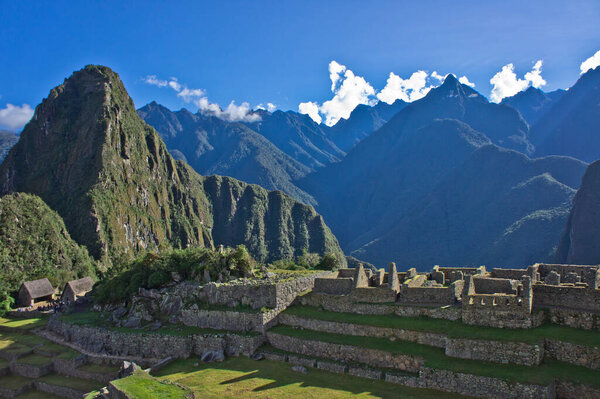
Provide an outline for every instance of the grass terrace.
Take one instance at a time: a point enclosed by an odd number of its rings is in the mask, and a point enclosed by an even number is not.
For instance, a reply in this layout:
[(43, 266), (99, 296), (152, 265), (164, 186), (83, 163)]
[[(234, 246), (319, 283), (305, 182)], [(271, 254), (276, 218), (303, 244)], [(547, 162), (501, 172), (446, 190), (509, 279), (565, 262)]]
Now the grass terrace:
[(80, 370), (93, 373), (104, 374), (117, 374), (121, 367), (111, 365), (99, 364), (90, 363), (77, 368)]
[(44, 356), (34, 354), (19, 358), (16, 362), (20, 364), (24, 364), (36, 366), (43, 366), (48, 365), (52, 362), (51, 358)]
[(17, 399), (61, 399), (61, 397), (55, 395), (40, 391), (34, 390), (29, 390), (20, 395), (16, 396)]
[(508, 381), (540, 384), (544, 385), (558, 379), (580, 383), (600, 388), (600, 370), (594, 370), (557, 361), (544, 361), (540, 366), (534, 367), (493, 363), (475, 360), (460, 359), (446, 356), (443, 349), (401, 340), (393, 341), (383, 338), (379, 338), (334, 334), (294, 328), (282, 325), (272, 328), (270, 332), (302, 339), (311, 340), (378, 350), (424, 358), (426, 367), (449, 370), (457, 372), (500, 378)]
[(122, 391), (129, 397), (137, 399), (150, 399), (154, 398), (169, 399), (185, 399), (191, 397), (190, 391), (169, 381), (161, 381), (138, 369), (133, 375), (119, 380), (113, 381), (112, 384), (118, 389)]
[(0, 317), (0, 328), (7, 329), (24, 330), (28, 330), (36, 328), (45, 326), (48, 320), (44, 317), (40, 317), (23, 319), (15, 319)]
[(285, 313), (311, 319), (373, 326), (443, 334), (449, 337), (458, 338), (504, 341), (514, 341), (535, 344), (546, 338), (588, 346), (600, 347), (600, 334), (596, 331), (582, 330), (559, 325), (547, 324), (531, 329), (506, 329), (468, 325), (458, 321), (453, 321), (423, 317), (405, 317), (394, 315), (368, 315), (336, 312), (323, 310), (316, 307), (297, 305), (286, 309)]
[(73, 377), (69, 377), (57, 374), (49, 374), (44, 376), (37, 379), (37, 381), (41, 381), (52, 385), (61, 386), (71, 388), (80, 391), (85, 392), (89, 392), (97, 389), (102, 387), (104, 385), (102, 383), (95, 381), (82, 379)]
[(261, 398), (278, 399), (298, 397), (303, 398), (326, 398), (331, 399), (354, 398), (395, 398), (412, 399), (465, 398), (463, 396), (426, 389), (416, 389), (380, 381), (375, 381), (344, 374), (337, 374), (310, 368), (305, 375), (291, 370), (292, 365), (268, 360), (258, 362), (244, 357), (226, 359), (223, 363), (202, 363), (196, 358), (176, 360), (156, 373), (158, 377), (189, 387), (197, 398)]

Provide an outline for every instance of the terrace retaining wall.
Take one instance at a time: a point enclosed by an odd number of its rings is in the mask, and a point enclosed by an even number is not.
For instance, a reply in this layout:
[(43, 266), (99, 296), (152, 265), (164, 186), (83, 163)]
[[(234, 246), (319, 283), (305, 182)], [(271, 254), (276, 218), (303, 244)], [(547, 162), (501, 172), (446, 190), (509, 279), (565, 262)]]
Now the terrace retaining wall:
[(593, 369), (600, 370), (600, 348), (553, 340), (546, 339), (544, 343), (546, 351), (546, 355), (551, 358), (561, 361)]
[(424, 361), (422, 358), (405, 355), (395, 354), (380, 350), (361, 348), (349, 345), (343, 345), (304, 339), (267, 332), (267, 337), (270, 344), (275, 348), (289, 352), (326, 359), (332, 359), (341, 361), (362, 363), (374, 367), (384, 367), (413, 372), (417, 372), (421, 367)]
[(445, 355), (453, 357), (466, 359), (481, 360), (500, 363), (511, 363), (531, 366), (540, 364), (544, 354), (544, 349), (541, 345), (518, 342), (465, 339), (450, 338), (443, 334), (425, 332), (395, 328), (377, 327), (376, 326), (337, 322), (313, 319), (282, 313), (279, 317), (280, 323), (296, 327), (323, 332), (348, 335), (384, 338), (393, 338), (441, 348), (445, 348)]
[(222, 350), (228, 355), (236, 355), (240, 354), (251, 355), (264, 341), (263, 335), (249, 336), (227, 333), (216, 335), (203, 335), (179, 336), (163, 335), (155, 333), (124, 333), (102, 328), (82, 326), (65, 323), (57, 319), (50, 319), (47, 328), (63, 337), (66, 341), (74, 343), (85, 350), (94, 353), (102, 353), (117, 356), (131, 356), (161, 359), (170, 356), (176, 358), (185, 358), (195, 355), (200, 355), (210, 350)]

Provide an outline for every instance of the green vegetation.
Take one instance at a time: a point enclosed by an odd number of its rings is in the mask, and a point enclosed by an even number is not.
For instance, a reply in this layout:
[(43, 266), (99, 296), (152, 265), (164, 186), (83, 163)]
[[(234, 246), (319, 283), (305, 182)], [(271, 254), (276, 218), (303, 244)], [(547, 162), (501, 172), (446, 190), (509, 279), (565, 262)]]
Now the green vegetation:
[(97, 389), (103, 386), (103, 384), (99, 382), (95, 381), (82, 379), (74, 377), (70, 377), (57, 374), (48, 374), (37, 379), (38, 381), (42, 381), (52, 385), (68, 387), (77, 390), (84, 392), (89, 392)]
[(363, 337), (319, 332), (310, 330), (296, 329), (289, 326), (275, 326), (270, 332), (308, 340), (315, 340), (342, 345), (350, 345), (359, 348), (375, 349), (397, 354), (409, 355), (425, 359), (425, 366), (434, 368), (485, 376), (500, 378), (508, 381), (541, 384), (547, 384), (556, 379), (560, 379), (600, 387), (600, 370), (593, 370), (583, 367), (555, 361), (544, 361), (541, 365), (536, 367), (502, 364), (473, 360), (460, 359), (446, 356), (443, 349), (401, 340), (393, 341), (383, 338)]
[[(99, 274), (115, 275), (108, 270), (122, 271), (131, 259), (143, 252), (192, 247), (214, 247), (218, 242), (231, 246), (244, 244), (253, 258), (260, 262), (271, 262), (277, 259), (290, 259), (301, 254), (304, 249), (311, 253), (332, 253), (344, 264), (343, 254), (336, 239), (314, 208), (300, 203), (279, 191), (269, 192), (258, 186), (219, 176), (202, 177), (186, 164), (173, 159), (159, 135), (138, 116), (133, 103), (118, 75), (108, 67), (88, 65), (54, 88), (37, 108), (35, 116), (25, 127), (22, 134), (29, 139), (19, 141), (0, 166), (0, 195), (16, 191), (34, 193), (62, 217), (69, 234), (97, 260)], [(164, 277), (157, 273), (149, 282), (159, 285)], [(30, 237), (39, 237), (39, 230), (32, 229)]]
[(178, 385), (165, 381), (160, 381), (141, 370), (136, 370), (133, 375), (112, 382), (114, 386), (125, 393), (129, 397), (137, 399), (151, 399), (155, 398), (168, 399), (185, 399), (192, 396), (188, 390)]
[(253, 275), (253, 269), (257, 264), (250, 256), (245, 246), (241, 245), (233, 250), (227, 250), (222, 253), (205, 248), (190, 248), (182, 250), (172, 250), (157, 254), (149, 252), (124, 266), (125, 271), (113, 277), (102, 281), (94, 287), (94, 299), (101, 303), (115, 303), (122, 302), (137, 294), (140, 287), (147, 288), (158, 288), (172, 281), (171, 273), (177, 273), (183, 280), (197, 279), (202, 280), (204, 276), (204, 271), (207, 270), (212, 280), (217, 280), (218, 277), (248, 277)]
[(177, 360), (157, 372), (157, 376), (191, 388), (198, 398), (262, 398), (277, 399), (297, 397), (338, 399), (345, 398), (389, 398), (422, 399), (449, 398), (461, 398), (462, 396), (426, 389), (415, 389), (384, 382), (370, 380), (348, 375), (336, 374), (314, 369), (308, 369), (307, 375), (292, 371), (290, 364), (266, 360), (257, 362), (244, 357), (228, 358), (225, 362), (206, 364), (194, 358)]
[(0, 197), (0, 314), (10, 309), (13, 302), (9, 294), (18, 290), (20, 285), (23, 281), (47, 277), (55, 287), (62, 287), (67, 281), (77, 278), (94, 275), (95, 264), (85, 249), (72, 240), (60, 216), (46, 205), (39, 197), (21, 192)]
[(269, 265), (272, 269), (295, 271), (308, 270), (334, 270), (339, 268), (341, 264), (337, 257), (331, 253), (327, 253), (322, 257), (316, 253), (308, 253), (305, 248), (301, 254), (294, 259), (279, 259)]
[(109, 365), (103, 364), (98, 364), (90, 363), (77, 368), (80, 370), (93, 373), (104, 374), (109, 374), (116, 375), (120, 369), (118, 366)]
[(20, 399), (61, 399), (61, 397), (54, 395), (50, 394), (46, 392), (34, 390), (29, 390), (18, 396), (15, 398)]
[(547, 324), (531, 329), (506, 329), (468, 325), (458, 321), (453, 321), (423, 317), (401, 317), (394, 315), (363, 315), (351, 313), (343, 313), (328, 311), (308, 306), (292, 306), (286, 310), (286, 313), (308, 318), (345, 323), (349, 323), (410, 330), (444, 334), (453, 338), (462, 338), (503, 341), (515, 341), (535, 344), (546, 338), (590, 346), (600, 347), (600, 335), (595, 331), (589, 331), (551, 324)]
[(12, 390), (19, 389), (23, 387), (33, 381), (33, 379), (28, 378), (17, 375), (10, 375), (6, 376), (0, 376), (0, 388), (10, 389)]
[(24, 364), (36, 366), (42, 366), (49, 365), (51, 362), (51, 358), (48, 357), (35, 354), (32, 354), (18, 359), (17, 362), (21, 364)]
[(36, 328), (45, 326), (47, 323), (47, 318), (43, 317), (25, 318), (17, 318), (13, 319), (0, 317), (0, 327), (10, 328), (14, 328), (16, 330), (28, 330)]

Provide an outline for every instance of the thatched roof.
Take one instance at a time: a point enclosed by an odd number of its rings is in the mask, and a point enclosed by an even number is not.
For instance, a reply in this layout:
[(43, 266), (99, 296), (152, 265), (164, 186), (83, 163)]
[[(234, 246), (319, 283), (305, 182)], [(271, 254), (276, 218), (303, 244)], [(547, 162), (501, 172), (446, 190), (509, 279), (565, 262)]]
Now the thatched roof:
[(81, 279), (69, 281), (65, 287), (65, 292), (69, 287), (73, 293), (77, 295), (90, 291), (94, 285), (94, 281), (90, 277), (86, 277)]
[(40, 279), (32, 281), (24, 282), (22, 286), (28, 293), (31, 298), (35, 299), (47, 296), (53, 295), (55, 291), (51, 284), (47, 278), (42, 278), (44, 279)]

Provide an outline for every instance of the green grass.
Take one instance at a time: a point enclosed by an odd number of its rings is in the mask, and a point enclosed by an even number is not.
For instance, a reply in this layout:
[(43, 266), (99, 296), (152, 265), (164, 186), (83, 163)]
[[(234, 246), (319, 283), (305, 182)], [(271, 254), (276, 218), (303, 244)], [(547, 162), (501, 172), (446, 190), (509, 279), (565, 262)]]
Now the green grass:
[(12, 328), (17, 329), (24, 330), (28, 330), (36, 328), (45, 326), (48, 320), (44, 317), (40, 317), (24, 319), (16, 318), (6, 318), (0, 317), (0, 327)]
[(233, 333), (230, 331), (193, 327), (182, 325), (166, 325), (155, 331), (151, 331), (141, 328), (107, 327), (107, 320), (102, 318), (100, 312), (82, 312), (62, 316), (62, 320), (67, 323), (86, 326), (107, 328), (112, 331), (131, 334), (154, 334), (174, 336), (207, 335), (215, 335), (232, 334), (250, 336), (255, 336), (259, 334), (254, 332), (237, 332)]
[(506, 329), (468, 325), (458, 321), (453, 321), (423, 317), (403, 317), (395, 315), (366, 315), (326, 311), (315, 307), (305, 306), (292, 306), (285, 311), (285, 313), (313, 319), (374, 326), (427, 332), (443, 334), (453, 338), (460, 338), (505, 341), (514, 341), (535, 344), (546, 338), (594, 347), (600, 347), (600, 334), (596, 331), (589, 331), (551, 324), (547, 324), (531, 329)]
[(106, 374), (112, 374), (116, 375), (120, 368), (117, 366), (108, 365), (102, 364), (95, 364), (91, 363), (79, 367), (78, 369), (84, 371), (93, 373)]
[(53, 355), (59, 355), (69, 351), (73, 351), (69, 348), (52, 342), (47, 342), (37, 347), (36, 348), (36, 349)]
[(9, 375), (0, 377), (0, 387), (2, 388), (14, 390), (19, 389), (33, 381), (33, 379), (23, 377), (16, 375)]
[(446, 356), (443, 349), (400, 340), (393, 342), (384, 338), (379, 338), (333, 334), (293, 328), (288, 326), (276, 326), (269, 331), (271, 332), (303, 339), (319, 341), (385, 351), (397, 354), (401, 354), (424, 358), (425, 366), (434, 368), (485, 376), (500, 378), (512, 382), (522, 382), (546, 385), (555, 379), (560, 379), (589, 385), (600, 388), (600, 370), (593, 370), (582, 367), (556, 361), (544, 361), (540, 366), (534, 367), (493, 363), (474, 360), (460, 359)]
[(44, 376), (37, 379), (39, 381), (58, 386), (62, 386), (74, 389), (80, 391), (85, 392), (89, 392), (100, 388), (104, 385), (102, 383), (95, 381), (82, 379), (73, 377), (69, 377), (56, 374), (49, 374)]
[(33, 390), (29, 390), (20, 395), (16, 396), (17, 399), (61, 399), (61, 397), (59, 396), (54, 395), (41, 391)]
[(330, 399), (353, 398), (391, 398), (414, 399), (465, 398), (461, 396), (427, 389), (415, 389), (380, 381), (375, 381), (344, 374), (337, 374), (311, 368), (304, 374), (292, 371), (291, 364), (265, 360), (259, 362), (243, 357), (230, 358), (221, 363), (202, 363), (196, 358), (183, 359), (177, 360), (157, 372), (158, 376), (191, 388), (197, 398), (267, 398), (272, 399), (295, 398), (325, 398)]
[(32, 354), (18, 359), (17, 362), (21, 364), (25, 364), (35, 366), (43, 366), (47, 365), (51, 363), (51, 358), (48, 357), (35, 354)]
[(6, 367), (8, 367), (9, 362), (6, 360), (2, 358), (0, 358), (0, 369), (2, 369)]
[(170, 399), (184, 399), (188, 397), (189, 391), (177, 385), (167, 382), (163, 382), (138, 369), (133, 375), (119, 380), (113, 381), (113, 385), (125, 393), (129, 397), (137, 399), (149, 399), (153, 398)]

